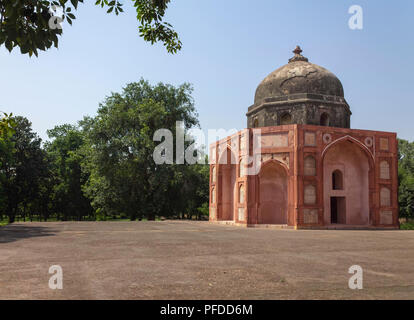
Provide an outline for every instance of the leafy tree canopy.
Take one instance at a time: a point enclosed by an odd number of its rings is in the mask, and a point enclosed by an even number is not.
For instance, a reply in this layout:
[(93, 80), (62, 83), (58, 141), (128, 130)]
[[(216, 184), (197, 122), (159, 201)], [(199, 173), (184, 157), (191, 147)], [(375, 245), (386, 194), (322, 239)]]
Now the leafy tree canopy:
[(16, 124), (11, 114), (2, 113), (0, 117), (0, 218), (7, 205), (7, 192), (6, 185), (8, 176), (8, 172), (5, 170), (8, 168), (9, 164), (13, 163), (14, 155), (15, 151), (14, 144), (12, 137), (15, 132), (14, 128)]
[(0, 139), (2, 138), (11, 137), (14, 132), (14, 128), (16, 124), (11, 113), (9, 114), (0, 112)]
[(74, 219), (81, 220), (85, 217), (90, 215), (92, 211), (89, 200), (83, 195), (82, 188), (89, 176), (82, 171), (81, 163), (85, 159), (82, 149), (85, 143), (83, 132), (79, 130), (75, 125), (64, 124), (47, 131), (48, 135), (52, 140), (44, 144), (49, 156), (51, 174), (53, 178), (53, 187), (51, 194), (53, 204), (52, 208), (59, 217), (64, 220)]
[(176, 121), (184, 121), (186, 129), (198, 125), (197, 117), (191, 96), (191, 87), (187, 84), (175, 87), (161, 83), (155, 86), (150, 85), (147, 81), (142, 80), (135, 83), (128, 84), (121, 93), (114, 93), (101, 105), (95, 118), (87, 118), (81, 123), (87, 135), (89, 145), (86, 151), (89, 160), (85, 161), (86, 170), (90, 170), (90, 178), (84, 188), (85, 193), (93, 200), (93, 206), (103, 214), (107, 216), (117, 212), (121, 212), (133, 220), (145, 216), (152, 220), (157, 215), (164, 214), (169, 215), (173, 210), (170, 205), (173, 200), (172, 194), (177, 196), (181, 203), (185, 203), (185, 196), (179, 197), (177, 191), (182, 189), (182, 179), (185, 175), (184, 166), (168, 165), (156, 165), (153, 159), (153, 151), (158, 142), (153, 141), (154, 132), (162, 127), (175, 133)]
[(400, 217), (409, 218), (414, 218), (414, 142), (410, 142), (405, 140), (399, 139), (399, 155), (398, 173), (399, 183), (399, 195), (398, 195), (400, 211)]
[(1, 151), (1, 166), (0, 171), (3, 175), (1, 180), (1, 193), (0, 198), (2, 198), (4, 203), (3, 208), (9, 217), (9, 221), (13, 222), (16, 214), (25, 217), (26, 213), (39, 206), (38, 200), (40, 191), (39, 187), (42, 179), (47, 175), (47, 165), (46, 154), (41, 147), (41, 140), (36, 133), (32, 131), (31, 124), (29, 120), (23, 117), (13, 117), (14, 131), (10, 139), (13, 150), (8, 152)]
[[(76, 19), (75, 12), (78, 8), (79, 4), (85, 2), (82, 0), (60, 0), (56, 1), (36, 0), (0, 0), (0, 45), (4, 44), (7, 49), (11, 52), (15, 47), (19, 47), (22, 54), (37, 55), (39, 50), (44, 51), (54, 46), (58, 49), (59, 42), (58, 35), (62, 35), (62, 30), (60, 27), (60, 22), (65, 20), (70, 24)], [(132, 0), (134, 6), (136, 10), (139, 27), (139, 34), (144, 40), (153, 44), (157, 42), (162, 42), (169, 53), (175, 53), (181, 49), (182, 44), (177, 34), (169, 23), (163, 21), (167, 6), (170, 0)], [(114, 13), (117, 15), (123, 12), (123, 3), (117, 0), (97, 0), (94, 4), (106, 9), (107, 13)], [(62, 8), (62, 18), (57, 17), (57, 6)]]

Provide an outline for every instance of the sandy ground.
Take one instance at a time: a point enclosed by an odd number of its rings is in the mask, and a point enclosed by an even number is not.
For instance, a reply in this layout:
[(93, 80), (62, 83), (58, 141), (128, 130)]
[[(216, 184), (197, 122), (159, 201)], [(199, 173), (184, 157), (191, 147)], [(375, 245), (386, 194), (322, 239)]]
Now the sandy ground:
[[(207, 222), (164, 221), (160, 222), (69, 222), (47, 223), (17, 223), (0, 228), (0, 299), (414, 299), (414, 231), (392, 231), (282, 230), (247, 228), (211, 224)], [(351, 265), (360, 265), (363, 269), (363, 290), (351, 290), (348, 286), (349, 275), (348, 270)], [(53, 265), (61, 265), (63, 272), (63, 290), (53, 290), (49, 288), (49, 268)]]

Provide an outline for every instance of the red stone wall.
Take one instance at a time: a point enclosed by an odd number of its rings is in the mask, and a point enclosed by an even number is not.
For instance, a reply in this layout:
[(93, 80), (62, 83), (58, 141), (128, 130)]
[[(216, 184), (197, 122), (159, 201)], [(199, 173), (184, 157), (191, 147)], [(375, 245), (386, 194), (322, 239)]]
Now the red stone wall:
[[(253, 154), (253, 129), (247, 129), (220, 141), (210, 146), (210, 158), (213, 162), (210, 167), (210, 221), (230, 219), (234, 223), (249, 225), (272, 222), (272, 220), (262, 218), (269, 213), (271, 202), (262, 190), (271, 176), (262, 170), (256, 175), (244, 175), (240, 162), (248, 156), (255, 157), (265, 166), (273, 165), (278, 172), (284, 172), (286, 179), (286, 193), (275, 195), (275, 204), (285, 196), (287, 200), (286, 219), (287, 225), (299, 228), (326, 227), (329, 223), (331, 196), (347, 197), (347, 213), (350, 218), (346, 224), (365, 224), (358, 219), (358, 215), (367, 215), (370, 227), (398, 227), (398, 201), (397, 142), (395, 133), (305, 125), (287, 125), (283, 126), (261, 128), (262, 149), (258, 154)], [(343, 167), (345, 182), (352, 185), (352, 189), (341, 191), (326, 190), (331, 186), (331, 171), (334, 166)], [(237, 160), (230, 171), (235, 173), (235, 179), (229, 177), (227, 164), (214, 163), (226, 148), (232, 151)], [(234, 199), (230, 209), (223, 197), (223, 186), (220, 180), (233, 183)], [(367, 194), (361, 206), (355, 204), (360, 194)], [(244, 198), (240, 203), (240, 187), (244, 188)], [(260, 199), (267, 202), (262, 205)], [(357, 179), (363, 179), (355, 184)], [(215, 191), (215, 198), (211, 195)]]

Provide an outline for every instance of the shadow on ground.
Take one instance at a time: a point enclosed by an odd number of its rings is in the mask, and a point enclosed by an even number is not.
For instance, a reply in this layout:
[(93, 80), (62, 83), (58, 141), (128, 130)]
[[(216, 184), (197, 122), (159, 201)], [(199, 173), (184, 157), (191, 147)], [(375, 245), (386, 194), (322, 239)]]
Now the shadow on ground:
[(56, 231), (42, 226), (27, 225), (15, 224), (10, 224), (6, 226), (0, 227), (0, 243), (7, 243), (29, 238), (53, 236)]

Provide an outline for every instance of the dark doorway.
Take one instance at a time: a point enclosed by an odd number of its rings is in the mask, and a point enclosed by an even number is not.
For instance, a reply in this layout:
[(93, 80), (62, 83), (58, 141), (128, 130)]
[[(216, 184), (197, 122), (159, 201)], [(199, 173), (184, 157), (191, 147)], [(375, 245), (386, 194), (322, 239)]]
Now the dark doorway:
[(331, 224), (346, 224), (346, 218), (345, 197), (331, 197)]

